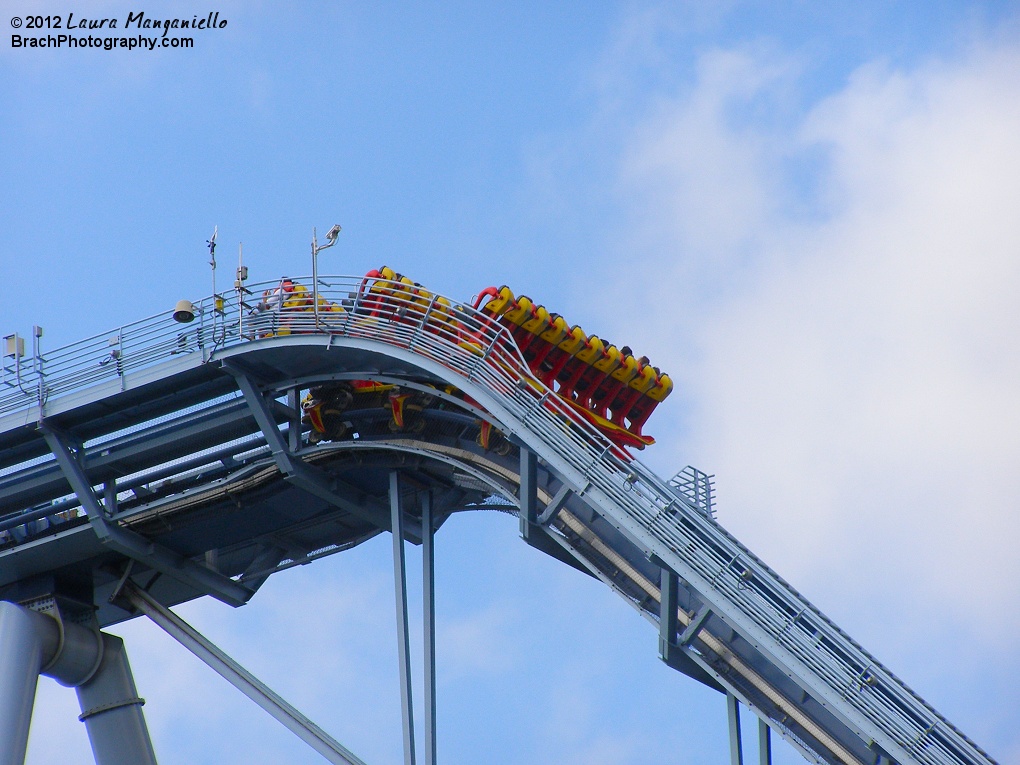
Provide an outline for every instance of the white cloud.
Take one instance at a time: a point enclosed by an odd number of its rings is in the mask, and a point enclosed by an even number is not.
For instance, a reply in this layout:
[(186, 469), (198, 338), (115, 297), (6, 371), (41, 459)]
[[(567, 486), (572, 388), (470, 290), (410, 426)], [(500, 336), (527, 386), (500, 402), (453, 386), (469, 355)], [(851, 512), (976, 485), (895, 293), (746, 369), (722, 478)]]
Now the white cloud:
[[(719, 476), (722, 521), (804, 590), (862, 603), (877, 596), (927, 628), (961, 622), (959, 629), (997, 646), (1020, 621), (1020, 562), (1011, 545), (1020, 530), (1020, 397), (1020, 301), (1020, 50), (1007, 46), (972, 50), (957, 61), (931, 63), (906, 72), (871, 64), (858, 70), (843, 89), (811, 107), (793, 131), (735, 117), (755, 103), (781, 107), (796, 82), (796, 68), (763, 51), (712, 51), (701, 57), (692, 89), (648, 106), (621, 156), (619, 185), (630, 223), (618, 246), (627, 248), (627, 268), (654, 276), (643, 282), (649, 309), (619, 321), (656, 351), (656, 360), (682, 380), (691, 425), (682, 447)], [(825, 157), (811, 191), (783, 179), (786, 164)], [(811, 196), (821, 214), (792, 213), (797, 195)], [(682, 326), (673, 348), (661, 341), (662, 327)]]
[(713, 266), (727, 265), (749, 238), (755, 238), (768, 217), (772, 203), (765, 164), (770, 158), (762, 150), (760, 134), (730, 124), (730, 108), (737, 102), (751, 99), (780, 80), (786, 68), (783, 64), (761, 61), (745, 51), (713, 50), (699, 58), (696, 74), (698, 86), (683, 97), (655, 103), (652, 116), (640, 126), (622, 163), (622, 179), (627, 195), (637, 194), (644, 203), (636, 231), (640, 234), (652, 233), (649, 244), (682, 246), (684, 250), (728, 256), (723, 263), (708, 261)]

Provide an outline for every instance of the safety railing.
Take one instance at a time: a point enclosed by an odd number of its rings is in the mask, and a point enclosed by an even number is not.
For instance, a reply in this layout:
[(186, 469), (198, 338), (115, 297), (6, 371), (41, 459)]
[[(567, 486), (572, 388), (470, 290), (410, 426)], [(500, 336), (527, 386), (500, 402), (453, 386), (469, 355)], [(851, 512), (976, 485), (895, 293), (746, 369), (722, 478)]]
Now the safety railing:
[[(210, 352), (237, 338), (237, 325), (221, 313), (213, 310), (213, 300), (204, 300), (195, 305), (195, 321), (191, 324), (181, 324), (173, 320), (169, 311), (85, 339), (50, 351), (43, 351), (34, 357), (6, 357), (0, 383), (0, 415), (32, 406), (43, 405), (60, 395), (112, 380), (123, 380), (131, 372), (160, 363), (178, 354), (202, 351)], [(236, 303), (236, 299), (225, 304)]]
[(650, 539), (660, 557), (677, 556), (689, 569), (687, 577), (721, 613), (776, 659), (794, 668), (813, 693), (872, 737), (897, 745), (916, 762), (928, 765), (990, 765), (990, 758), (720, 526), (681, 499), (667, 484), (598, 432), (531, 374), (509, 332), (485, 314), (415, 286), (379, 279), (324, 277), (314, 291), (276, 282), (251, 285), (251, 293), (229, 295), (220, 305), (210, 298), (197, 304), (193, 323), (175, 323), (169, 311), (45, 354), (28, 365), (13, 392), (5, 374), (6, 391), (0, 391), (0, 414), (44, 403), (60, 394), (117, 379), (184, 354), (200, 354), (203, 361), (214, 359), (219, 351), (267, 338), (311, 334), (358, 338), (408, 350), (433, 361), (487, 391), (521, 426), (535, 435), (559, 464), (572, 472), (609, 518)]

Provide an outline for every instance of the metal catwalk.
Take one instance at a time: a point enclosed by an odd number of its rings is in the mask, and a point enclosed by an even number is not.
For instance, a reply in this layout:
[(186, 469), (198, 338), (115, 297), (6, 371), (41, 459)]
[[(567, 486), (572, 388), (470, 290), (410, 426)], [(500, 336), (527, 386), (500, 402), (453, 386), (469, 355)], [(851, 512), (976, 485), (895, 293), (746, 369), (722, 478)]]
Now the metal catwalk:
[[(100, 669), (119, 655), (117, 646), (103, 648), (102, 628), (144, 614), (154, 619), (262, 702), (335, 762), (361, 762), (293, 711), (174, 618), (166, 608), (207, 594), (235, 606), (247, 602), (272, 573), (353, 547), (380, 532), (393, 530), (395, 574), (403, 582), (403, 540), (425, 543), (429, 562), (432, 536), (453, 513), (497, 505), (518, 513), (524, 541), (605, 582), (660, 630), (660, 654), (667, 664), (728, 695), (732, 729), (739, 701), (813, 762), (859, 764), (991, 765), (992, 759), (717, 523), (688, 484), (666, 482), (610, 441), (532, 375), (509, 331), (470, 307), (420, 290), (384, 289), (368, 302), (362, 277), (323, 277), (313, 309), (287, 314), (252, 311), (244, 292), (191, 306), (195, 321), (180, 324), (165, 313), (54, 351), (25, 354), (16, 338), (8, 342), (0, 391), (0, 602), (0, 646), (24, 666), (0, 669), (0, 734), (27, 735), (35, 678), (40, 671), (77, 687), (87, 725), (122, 715), (126, 725), (145, 726), (125, 716), (140, 712), (128, 669)], [(371, 382), (406, 397), (400, 420), (387, 406), (354, 404), (342, 412), (343, 437), (316, 441), (302, 424), (301, 397), (309, 389), (351, 381)], [(406, 652), (401, 652), (405, 716), (405, 760), (414, 761)], [(105, 671), (119, 680), (119, 690), (88, 700)], [(99, 765), (130, 761), (102, 751), (103, 733), (91, 739)], [(427, 716), (434, 707), (434, 686), (426, 674)], [(424, 747), (426, 762), (436, 761), (433, 738)], [(407, 598), (397, 587), (398, 622)], [(255, 294), (278, 284), (248, 285)], [(5, 761), (21, 763), (24, 747)]]

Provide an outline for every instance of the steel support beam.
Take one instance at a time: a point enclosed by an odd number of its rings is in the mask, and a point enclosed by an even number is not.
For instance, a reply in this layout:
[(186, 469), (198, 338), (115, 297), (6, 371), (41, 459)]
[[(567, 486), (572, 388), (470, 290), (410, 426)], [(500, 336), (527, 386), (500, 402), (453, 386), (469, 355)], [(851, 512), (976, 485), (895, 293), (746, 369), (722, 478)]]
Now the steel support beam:
[(763, 720), (759, 718), (758, 725), (758, 739), (759, 765), (772, 765), (771, 742), (771, 730), (769, 725)]
[(387, 528), (389, 524), (383, 509), (375, 506), (366, 507), (347, 499), (335, 489), (336, 481), (326, 473), (297, 459), (289, 448), (277, 424), (270, 404), (249, 376), (237, 369), (228, 366), (228, 371), (233, 375), (250, 409), (265, 437), (278, 468), (290, 483), (315, 496), (380, 528)]
[(156, 759), (141, 708), (145, 701), (138, 696), (122, 639), (103, 632), (103, 657), (98, 669), (89, 681), (76, 688), (81, 712), (79, 719), (85, 723), (96, 765), (156, 765)]
[(55, 678), (63, 685), (76, 687), (82, 715), (78, 718), (84, 722), (97, 765), (155, 765), (155, 756), (141, 709), (143, 702), (138, 696), (121, 639), (64, 619), (58, 610), (49, 615), (7, 602), (0, 602), (0, 654), (3, 658), (3, 671), (0, 675), (0, 765), (23, 765), (38, 676), (44, 674)]
[(225, 679), (334, 765), (366, 765), (363, 761), (330, 736), (191, 626), (131, 582), (127, 582), (120, 595)]
[(299, 390), (295, 388), (288, 391), (288, 406), (292, 412), (288, 430), (288, 437), (289, 447), (291, 452), (297, 452), (301, 446), (301, 438), (302, 432), (301, 417), (300, 394)]
[(564, 505), (572, 492), (571, 488), (565, 483), (557, 492), (536, 520), (537, 524), (544, 526), (550, 522)]
[(703, 668), (688, 655), (684, 648), (696, 634), (710, 612), (705, 608), (692, 620), (681, 636), (677, 637), (679, 623), (678, 610), (679, 576), (673, 571), (656, 559), (660, 566), (659, 653), (661, 659), (669, 666), (718, 691), (724, 691), (723, 687)]
[(731, 765), (743, 765), (739, 705), (737, 697), (727, 692), (726, 702), (728, 723), (729, 737), (730, 761)]
[(403, 530), (403, 516), (400, 498), (400, 483), (398, 473), (394, 471), (390, 473), (389, 487), (391, 510), (391, 526), (393, 545), (393, 555), (398, 643), (398, 653), (401, 689), (404, 759), (405, 765), (415, 765), (410, 655), (405, 560)]
[(520, 450), (520, 474), (519, 507), (520, 534), (525, 541), (531, 542), (533, 527), (537, 521), (537, 457), (534, 452), (522, 446)]
[(704, 604), (695, 615), (677, 641), (679, 646), (685, 646), (695, 639), (712, 613), (707, 604)]
[(130, 530), (108, 521), (107, 516), (76, 454), (72, 452), (65, 438), (44, 424), (42, 428), (47, 442), (68, 482), (84, 508), (91, 525), (100, 541), (129, 558), (138, 561), (191, 587), (200, 592), (207, 593), (232, 606), (241, 606), (254, 594), (251, 590), (173, 551), (163, 547)]
[(39, 673), (43, 665), (43, 643), (34, 619), (26, 610), (12, 603), (0, 601), (0, 654), (3, 658), (0, 676), (0, 765), (24, 765), (31, 720)]
[(425, 738), (425, 765), (435, 765), (437, 748), (436, 739), (436, 680), (435, 593), (434, 544), (435, 532), (433, 514), (433, 499), (431, 491), (426, 491), (421, 498), (423, 574), (423, 617), (424, 651)]
[[(106, 480), (114, 476), (135, 473), (138, 465), (151, 464), (192, 454), (197, 450), (221, 444), (224, 439), (216, 437), (217, 432), (226, 431), (229, 438), (252, 431), (251, 414), (243, 401), (232, 401), (195, 413), (184, 415), (160, 426), (153, 426), (96, 445), (83, 452), (91, 473), (98, 480)], [(43, 462), (0, 477), (0, 505), (11, 506), (32, 504), (57, 494), (62, 476), (59, 466), (51, 462)]]
[(677, 596), (678, 586), (678, 578), (675, 572), (662, 566), (660, 577), (660, 622), (659, 649), (660, 659), (669, 664), (673, 654), (677, 649), (677, 642), (678, 620), (677, 616), (678, 602)]
[[(545, 527), (541, 526), (537, 509), (538, 501), (537, 454), (522, 446), (520, 450), (520, 484), (518, 496), (519, 510), (520, 536), (529, 545), (589, 575), (589, 571), (551, 537)], [(559, 501), (565, 501), (567, 492), (563, 488), (559, 491), (562, 496)], [(551, 518), (554, 512), (547, 517)]]

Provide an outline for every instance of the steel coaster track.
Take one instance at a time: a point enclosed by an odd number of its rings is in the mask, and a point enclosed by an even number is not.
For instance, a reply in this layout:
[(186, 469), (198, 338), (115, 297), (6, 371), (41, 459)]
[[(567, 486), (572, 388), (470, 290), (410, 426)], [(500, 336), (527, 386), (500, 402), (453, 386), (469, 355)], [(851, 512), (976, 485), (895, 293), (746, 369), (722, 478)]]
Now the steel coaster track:
[[(221, 311), (210, 297), (196, 304), (196, 322), (180, 325), (161, 314), (35, 357), (30, 364), (19, 359), (6, 363), (0, 383), (0, 436), (162, 379), (207, 365), (242, 366), (265, 350), (279, 347), (377, 353), (451, 383), (474, 400), (499, 428), (536, 455), (574, 497), (546, 520), (557, 544), (655, 620), (663, 594), (649, 567), (677, 575), (690, 596), (678, 612), (685, 655), (711, 680), (739, 697), (811, 758), (834, 763), (898, 762), (931, 765), (993, 765), (993, 760), (732, 536), (624, 450), (612, 444), (532, 375), (510, 333), (483, 313), (420, 288), (361, 277), (321, 277), (318, 310), (258, 311), (259, 292), (277, 289), (279, 282), (256, 284), (228, 296)], [(606, 523), (600, 532), (579, 517), (577, 506), (592, 508)], [(815, 705), (810, 716), (797, 709), (810, 698)], [(25, 470), (28, 461), (0, 466)], [(804, 692), (798, 700), (782, 682)], [(848, 745), (847, 732), (860, 739)]]

